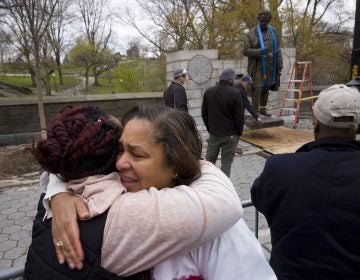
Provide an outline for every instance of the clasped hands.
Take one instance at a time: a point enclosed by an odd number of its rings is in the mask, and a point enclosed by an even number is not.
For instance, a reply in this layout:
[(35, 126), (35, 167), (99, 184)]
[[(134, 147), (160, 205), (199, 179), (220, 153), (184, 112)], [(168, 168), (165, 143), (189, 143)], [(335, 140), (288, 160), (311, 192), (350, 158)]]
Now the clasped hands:
[(263, 56), (266, 57), (264, 58), (271, 57), (269, 58), (273, 57), (273, 52), (271, 50), (267, 49), (265, 49), (265, 52)]

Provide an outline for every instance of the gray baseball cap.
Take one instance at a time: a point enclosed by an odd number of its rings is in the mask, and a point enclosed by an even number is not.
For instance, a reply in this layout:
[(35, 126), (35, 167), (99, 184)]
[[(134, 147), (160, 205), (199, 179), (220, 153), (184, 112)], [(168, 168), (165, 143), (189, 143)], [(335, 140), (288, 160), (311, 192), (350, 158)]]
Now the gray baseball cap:
[(187, 70), (185, 69), (178, 69), (174, 71), (174, 78), (178, 77), (179, 76), (185, 75), (187, 74)]

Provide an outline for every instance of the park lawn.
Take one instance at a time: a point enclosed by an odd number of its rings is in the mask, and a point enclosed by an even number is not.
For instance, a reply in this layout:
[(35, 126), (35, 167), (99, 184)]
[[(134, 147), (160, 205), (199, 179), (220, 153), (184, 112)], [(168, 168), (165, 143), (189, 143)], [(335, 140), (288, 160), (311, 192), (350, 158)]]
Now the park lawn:
[[(21, 76), (1, 75), (0, 76), (0, 81), (7, 83), (12, 85), (25, 87), (29, 88), (33, 91), (34, 95), (36, 91), (34, 87), (32, 87), (32, 84), (30, 76), (25, 75)], [(63, 75), (63, 77), (64, 85), (60, 85), (58, 76), (55, 77), (55, 81), (52, 77), (50, 80), (50, 82), (52, 90), (56, 89), (55, 88), (55, 83), (58, 90), (59, 91), (68, 89), (77, 86), (81, 81), (81, 79), (77, 76), (67, 75)]]
[(99, 77), (99, 80), (100, 86), (97, 86), (89, 85), (89, 94), (106, 94), (119, 93), (123, 92), (121, 88), (121, 82), (117, 79), (112, 79), (110, 83), (109, 80), (110, 79), (103, 77)]
[(88, 94), (105, 94), (118, 93), (120, 92), (120, 88), (115, 86), (115, 85), (111, 83), (105, 84), (101, 82), (100, 86), (89, 85), (89, 90)]
[(2, 75), (0, 75), (0, 81), (5, 82), (5, 83), (17, 86), (27, 87), (31, 88), (32, 86), (32, 84), (30, 76), (25, 76), (27, 75), (21, 76)]
[[(120, 83), (116, 84), (109, 82), (107, 78), (101, 78), (99, 79), (101, 86), (95, 86), (89, 85), (89, 94), (106, 94), (117, 93), (121, 92), (121, 87)], [(13, 76), (11, 75), (0, 75), (0, 81), (13, 85), (18, 86), (26, 87), (31, 89), (34, 95), (36, 93), (36, 89), (32, 85), (30, 76), (26, 75)], [(55, 81), (52, 76), (50, 79), (51, 89), (55, 91), (55, 84), (56, 82), (56, 87), (58, 91), (65, 90), (77, 86), (81, 81), (78, 76), (68, 75), (64, 74), (63, 77), (64, 85), (60, 85), (58, 76), (55, 76)]]
[[(56, 82), (59, 90), (64, 90), (75, 87), (76, 86), (82, 81), (79, 76), (76, 76), (64, 75), (63, 78), (64, 85), (59, 85), (59, 83), (58, 77), (57, 76), (55, 80)], [(51, 85), (52, 89), (54, 89), (54, 85), (52, 82)]]

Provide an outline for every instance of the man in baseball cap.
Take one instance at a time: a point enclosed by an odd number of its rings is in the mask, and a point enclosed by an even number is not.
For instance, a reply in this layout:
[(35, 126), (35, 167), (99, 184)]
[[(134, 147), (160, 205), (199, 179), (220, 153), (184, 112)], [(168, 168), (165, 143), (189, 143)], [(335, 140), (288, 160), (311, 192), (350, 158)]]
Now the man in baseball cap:
[(237, 73), (236, 78), (240, 80), (234, 83), (234, 87), (239, 91), (242, 97), (245, 109), (250, 113), (257, 123), (261, 123), (262, 121), (260, 117), (260, 115), (254, 108), (250, 102), (247, 96), (247, 91), (250, 90), (254, 82), (250, 76), (246, 74), (244, 75), (238, 74)]
[(174, 79), (168, 88), (164, 91), (163, 95), (164, 99), (164, 102), (166, 106), (174, 108), (188, 112), (187, 99), (186, 91), (184, 85), (186, 81), (187, 73), (186, 69), (179, 69), (175, 70), (173, 75)]
[(294, 153), (274, 155), (268, 159), (261, 174), (255, 181), (251, 189), (251, 197), (255, 207), (266, 217), (271, 231), (272, 250), (270, 264), (279, 279), (360, 279), (360, 241), (358, 237), (360, 233), (359, 215), (360, 211), (360, 144), (356, 139), (356, 133), (360, 118), (360, 95), (358, 91), (345, 85), (334, 85), (322, 91), (313, 107), (314, 115), (314, 134), (315, 140), (304, 145)]
[(187, 70), (185, 69), (178, 69), (174, 71), (174, 78), (178, 78), (177, 77), (185, 75), (186, 78)]
[(360, 122), (360, 96), (359, 92), (345, 85), (333, 85), (327, 89), (322, 91), (319, 96), (313, 107), (314, 115), (317, 121), (324, 125), (332, 128), (347, 129), (357, 128), (357, 127)]

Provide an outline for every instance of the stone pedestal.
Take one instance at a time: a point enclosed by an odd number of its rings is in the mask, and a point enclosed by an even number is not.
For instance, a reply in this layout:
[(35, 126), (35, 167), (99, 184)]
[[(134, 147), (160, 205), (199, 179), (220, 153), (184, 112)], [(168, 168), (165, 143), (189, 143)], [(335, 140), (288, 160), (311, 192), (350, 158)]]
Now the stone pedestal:
[(245, 119), (245, 125), (251, 130), (266, 128), (271, 127), (275, 127), (282, 126), (284, 125), (284, 121), (282, 118), (276, 117), (269, 117), (263, 116), (261, 115), (262, 122), (261, 123), (257, 123), (254, 118), (250, 117)]

